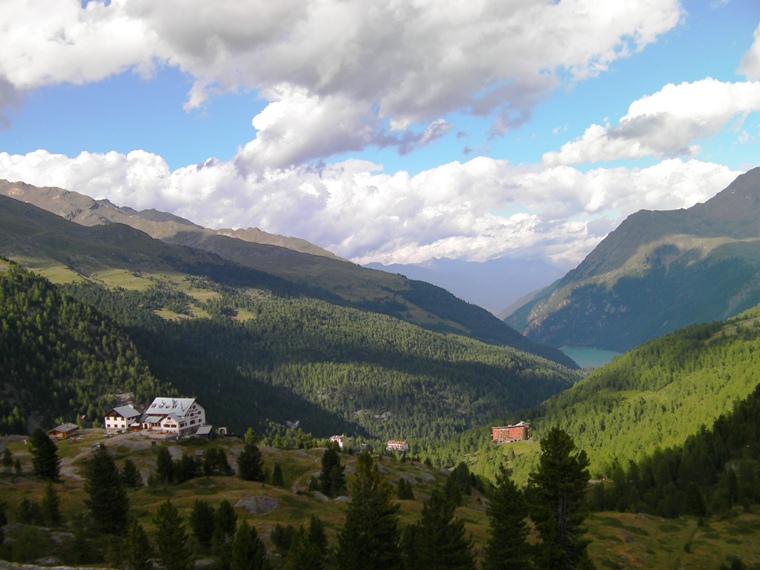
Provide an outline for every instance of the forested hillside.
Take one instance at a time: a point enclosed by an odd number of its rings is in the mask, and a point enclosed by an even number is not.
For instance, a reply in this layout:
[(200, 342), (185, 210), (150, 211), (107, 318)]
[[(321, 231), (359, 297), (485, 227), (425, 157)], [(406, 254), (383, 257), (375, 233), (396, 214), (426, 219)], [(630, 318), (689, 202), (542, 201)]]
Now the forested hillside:
[(88, 423), (100, 417), (115, 402), (117, 394), (130, 393), (138, 403), (145, 404), (159, 392), (171, 394), (176, 393), (170, 386), (157, 380), (126, 333), (110, 319), (91, 307), (63, 294), (46, 280), (24, 270), (12, 262), (0, 260), (0, 432), (5, 433), (23, 433), (40, 424), (49, 426), (54, 422), (76, 422), (82, 415)]
[[(649, 342), (615, 359), (579, 382), (571, 389), (557, 395), (538, 407), (505, 416), (504, 421), (530, 420), (537, 438), (553, 427), (561, 427), (571, 434), (580, 448), (586, 450), (591, 461), (592, 475), (601, 476), (610, 473), (615, 465), (627, 465), (629, 460), (639, 460), (657, 450), (682, 444), (686, 438), (698, 432), (702, 426), (710, 426), (722, 414), (730, 412), (736, 403), (745, 399), (760, 382), (760, 306), (726, 321), (692, 326)], [(467, 455), (480, 472), (493, 471), (492, 465), (508, 459), (519, 479), (529, 471), (535, 460), (535, 445), (527, 444), (497, 447), (490, 443), (488, 425), (455, 437), (441, 453), (444, 461), (451, 461), (455, 456)]]
[[(572, 385), (577, 373), (555, 363), (513, 349), (486, 344), (465, 337), (428, 331), (393, 318), (305, 298), (281, 298), (259, 291), (241, 292), (196, 279), (196, 286), (217, 289), (202, 302), (167, 282), (146, 291), (111, 291), (92, 284), (66, 285), (65, 291), (111, 315), (126, 328), (156, 374), (186, 394), (194, 394), (235, 429), (262, 423), (266, 418), (280, 422), (300, 420), (305, 430), (324, 436), (339, 430), (386, 438), (428, 438), (440, 440), (504, 412), (533, 405)], [(161, 318), (154, 313), (160, 310), (178, 318)], [(188, 318), (201, 312), (205, 318)]]
[[(21, 183), (10, 183), (0, 180), (0, 253), (30, 267), (38, 268), (60, 281), (91, 279), (94, 275), (115, 270), (151, 274), (172, 272), (207, 277), (227, 286), (265, 288), (279, 295), (308, 297), (391, 316), (433, 331), (464, 335), (489, 343), (514, 347), (575, 368), (576, 364), (559, 350), (529, 340), (482, 308), (462, 301), (444, 289), (398, 275), (367, 269), (340, 259), (301, 240), (268, 235), (267, 244), (248, 242), (261, 238), (261, 232), (253, 230), (236, 232), (203, 228), (176, 216), (152, 210), (139, 212), (58, 188), (39, 188)], [(280, 243), (289, 247), (275, 246), (270, 243)]]

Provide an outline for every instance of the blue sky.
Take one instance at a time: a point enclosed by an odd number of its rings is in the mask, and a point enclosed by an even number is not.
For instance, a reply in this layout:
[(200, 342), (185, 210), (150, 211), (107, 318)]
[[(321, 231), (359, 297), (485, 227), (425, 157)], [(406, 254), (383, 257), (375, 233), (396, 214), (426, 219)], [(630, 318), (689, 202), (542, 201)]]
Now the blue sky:
[(260, 0), (170, 0), (157, 4), (144, 0), (91, 1), (83, 8), (78, 0), (0, 0), (0, 177), (68, 188), (122, 205), (168, 210), (210, 227), (249, 227), (302, 237), (358, 262), (420, 262), (436, 256), (482, 261), (510, 254), (576, 263), (628, 214), (637, 210), (687, 207), (714, 195), (740, 173), (759, 165), (760, 109), (760, 5), (755, 0), (703, 1), (647, 0), (632, 2), (501, 0), (391, 3), (366, 0), (287, 0), (274, 4)]

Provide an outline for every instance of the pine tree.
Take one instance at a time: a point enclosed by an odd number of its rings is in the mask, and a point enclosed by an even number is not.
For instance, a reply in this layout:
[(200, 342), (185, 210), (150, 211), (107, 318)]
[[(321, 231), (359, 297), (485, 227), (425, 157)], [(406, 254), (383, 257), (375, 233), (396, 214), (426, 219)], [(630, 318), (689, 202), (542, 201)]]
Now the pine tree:
[(399, 544), (399, 530), (398, 513), (399, 505), (391, 502), (393, 490), (380, 474), (369, 453), (365, 451), (359, 456), (355, 473), (352, 477), (350, 484), (351, 501), (347, 505), (345, 523), (338, 536), (338, 547), (336, 555), (338, 566), (341, 570), (393, 570), (402, 568)]
[(171, 484), (174, 480), (174, 463), (168, 448), (162, 446), (159, 449), (157, 455), (157, 460), (156, 475), (159, 484), (164, 485)]
[(309, 542), (317, 547), (323, 555), (326, 555), (328, 551), (328, 541), (323, 521), (316, 515), (311, 515), (308, 531), (308, 538)]
[(187, 544), (188, 538), (182, 518), (177, 509), (168, 499), (166, 502), (160, 505), (153, 519), (156, 529), (155, 541), (158, 548), (158, 553), (161, 564), (166, 570), (189, 570), (192, 566), (191, 556)]
[(124, 463), (121, 473), (122, 480), (125, 486), (129, 488), (137, 488), (143, 485), (142, 477), (134, 462), (131, 459), (127, 458)]
[(102, 532), (110, 534), (121, 534), (126, 530), (129, 507), (129, 499), (120, 474), (114, 460), (105, 447), (101, 445), (86, 462), (84, 470), (85, 476), (84, 490), (90, 495), (85, 503), (94, 520)]
[(208, 502), (200, 500), (196, 500), (190, 516), (190, 527), (196, 540), (202, 549), (208, 550), (211, 546), (212, 538), (214, 534), (215, 526), (215, 514), (214, 509)]
[(455, 504), (448, 499), (444, 490), (437, 486), (432, 492), (428, 500), (424, 502), (421, 518), (417, 525), (415, 534), (416, 540), (416, 568), (420, 570), (475, 570), (475, 565), (472, 549), (473, 545), (472, 540), (466, 537), (463, 520), (454, 518)]
[(484, 555), (483, 570), (510, 570), (514, 568), (526, 569), (531, 567), (530, 548), (527, 542), (528, 528), (526, 522), (528, 515), (528, 509), (522, 495), (510, 477), (509, 471), (502, 469), (491, 492), (487, 509), (487, 513), (490, 523), (490, 534)]
[(152, 554), (152, 550), (146, 533), (141, 525), (134, 519), (129, 525), (124, 546), (125, 553), (122, 563), (123, 570), (149, 570), (153, 567)]
[(540, 442), (541, 452), (538, 469), (528, 477), (532, 501), (531, 517), (539, 533), (541, 539), (536, 552), (536, 566), (546, 570), (586, 568), (591, 564), (586, 549), (589, 542), (581, 537), (586, 530), (581, 526), (588, 514), (585, 504), (586, 489), (589, 479), (587, 454), (582, 450), (577, 452), (572, 438), (564, 431), (556, 427), (551, 429), (545, 438)]
[(322, 470), (319, 477), (319, 490), (325, 495), (329, 497), (335, 497), (345, 491), (345, 484), (344, 467), (341, 465), (338, 444), (332, 441), (327, 447), (322, 456)]
[(42, 515), (47, 526), (56, 527), (60, 526), (63, 522), (63, 517), (60, 508), (60, 500), (56, 490), (52, 483), (48, 481), (45, 488), (45, 494), (41, 502), (41, 507)]
[(2, 463), (4, 470), (6, 474), (10, 474), (13, 466), (13, 458), (12, 453), (9, 448), (6, 447), (3, 451), (2, 456)]
[(231, 563), (231, 544), (235, 535), (237, 523), (237, 516), (231, 504), (227, 499), (223, 499), (220, 503), (215, 512), (214, 523), (215, 527), (212, 539), (212, 550), (220, 559), (219, 564), (220, 568), (225, 569), (229, 568)]
[(266, 555), (266, 549), (255, 528), (248, 525), (247, 521), (243, 520), (241, 524), (236, 531), (232, 546), (231, 557), (231, 570), (270, 570), (270, 565)]
[(318, 546), (310, 541), (309, 536), (302, 526), (294, 534), (284, 568), (286, 570), (323, 570), (325, 567), (325, 556)]
[(251, 443), (246, 443), (238, 458), (238, 474), (241, 479), (248, 481), (264, 481), (263, 462), (261, 452), (255, 444)]
[(58, 481), (60, 478), (60, 460), (58, 456), (57, 446), (41, 428), (37, 428), (33, 433), (29, 441), (32, 458), (33, 473), (38, 476), (47, 480)]
[(279, 463), (275, 463), (272, 474), (272, 485), (281, 487), (284, 486), (284, 482), (282, 469)]

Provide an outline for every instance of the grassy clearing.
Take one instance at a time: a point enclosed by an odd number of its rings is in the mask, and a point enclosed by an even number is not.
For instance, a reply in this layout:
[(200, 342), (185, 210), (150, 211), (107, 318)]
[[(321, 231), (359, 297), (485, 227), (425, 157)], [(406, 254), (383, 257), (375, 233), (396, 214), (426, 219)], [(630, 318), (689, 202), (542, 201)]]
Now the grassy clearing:
[[(718, 568), (729, 555), (739, 556), (746, 564), (760, 564), (760, 513), (736, 511), (731, 517), (720, 520), (710, 519), (700, 527), (695, 518), (667, 519), (641, 514), (621, 513), (593, 513), (587, 523), (590, 555), (597, 568)], [(325, 525), (332, 545), (344, 521), (345, 502), (338, 500), (323, 501), (307, 491), (309, 478), (320, 472), (322, 449), (284, 450), (260, 447), (266, 467), (270, 472), (278, 462), (284, 474), (285, 487), (241, 480), (236, 477), (200, 477), (180, 485), (145, 487), (130, 491), (131, 511), (151, 535), (155, 530), (151, 517), (160, 504), (170, 499), (187, 521), (196, 500), (203, 500), (216, 507), (223, 498), (235, 505), (243, 497), (263, 495), (277, 500), (278, 508), (266, 514), (252, 514), (240, 508), (235, 509), (239, 518), (256, 527), (271, 551), (275, 551), (269, 537), (275, 525), (305, 525), (311, 515), (318, 515)], [(104, 442), (120, 466), (127, 457), (135, 463), (145, 479), (155, 470), (157, 449), (167, 445), (175, 459), (186, 453), (193, 456), (212, 446), (224, 449), (233, 468), (243, 443), (237, 440), (220, 440), (209, 442), (178, 443), (174, 441), (156, 441), (154, 446), (148, 439), (104, 438), (100, 430), (90, 430), (73, 442), (60, 440), (58, 447), (63, 467), (63, 482), (56, 485), (65, 519), (71, 521), (81, 514), (86, 495), (80, 475), (93, 443)], [(444, 483), (446, 476), (441, 471), (418, 463), (384, 456), (379, 462), (379, 469), (394, 487), (401, 476), (412, 482), (415, 500), (399, 501), (401, 525), (411, 524), (419, 520), (423, 504), (435, 486)], [(15, 457), (21, 459), (23, 475), (0, 475), (0, 501), (5, 502), (10, 522), (16, 520), (19, 505), (24, 498), (39, 501), (43, 498), (44, 484), (28, 475), (31, 470), (31, 458), (21, 438), (6, 438), (5, 442)], [(475, 490), (456, 511), (475, 543), (476, 552), (481, 552), (489, 537), (485, 497)], [(356, 457), (341, 455), (348, 476), (355, 470)], [(526, 446), (514, 445), (515, 453), (529, 451)]]

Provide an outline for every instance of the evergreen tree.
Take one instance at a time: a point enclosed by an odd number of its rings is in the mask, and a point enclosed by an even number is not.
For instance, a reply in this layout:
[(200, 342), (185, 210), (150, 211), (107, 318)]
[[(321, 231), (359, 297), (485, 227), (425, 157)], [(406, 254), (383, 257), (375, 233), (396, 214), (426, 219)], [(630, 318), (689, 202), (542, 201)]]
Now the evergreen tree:
[(248, 481), (264, 481), (263, 464), (261, 453), (255, 444), (251, 443), (246, 443), (238, 458), (238, 474), (241, 479)]
[(188, 537), (183, 520), (175, 506), (168, 500), (160, 505), (153, 518), (156, 529), (155, 541), (158, 548), (158, 553), (161, 564), (166, 570), (189, 570), (192, 566), (191, 556), (187, 545)]
[(56, 527), (60, 526), (63, 522), (63, 517), (60, 508), (60, 500), (56, 490), (52, 483), (48, 481), (45, 488), (45, 494), (41, 502), (40, 508), (41, 506), (42, 515), (47, 526)]
[(350, 485), (351, 500), (347, 505), (345, 523), (338, 536), (338, 545), (336, 555), (338, 566), (341, 570), (393, 570), (402, 568), (399, 541), (398, 505), (391, 502), (393, 490), (380, 474), (369, 453), (364, 450), (358, 458), (356, 471), (351, 480)]
[(270, 565), (266, 555), (266, 549), (255, 528), (248, 525), (247, 521), (243, 520), (235, 534), (232, 546), (231, 559), (231, 570), (270, 570)]
[(339, 495), (345, 491), (345, 485), (344, 466), (341, 465), (338, 444), (332, 441), (323, 453), (322, 458), (322, 470), (319, 477), (319, 491), (329, 497), (334, 497)]
[(171, 455), (167, 447), (163, 446), (158, 448), (157, 459), (156, 475), (159, 484), (164, 485), (171, 484), (174, 480), (174, 463), (171, 457)]
[(456, 505), (449, 500), (444, 490), (437, 486), (432, 492), (428, 500), (424, 502), (421, 518), (417, 524), (416, 534), (416, 568), (420, 570), (475, 570), (475, 565), (472, 549), (473, 545), (472, 540), (465, 536), (464, 524), (462, 520), (454, 518), (454, 512)]
[(284, 481), (283, 476), (282, 469), (279, 463), (275, 463), (272, 474), (272, 485), (281, 487), (284, 486)]
[(122, 566), (123, 570), (151, 570), (153, 565), (152, 556), (152, 550), (147, 535), (139, 522), (133, 520), (129, 525), (124, 546), (125, 553), (122, 560)]
[(12, 453), (9, 448), (6, 447), (3, 451), (2, 456), (2, 463), (4, 470), (6, 474), (10, 474), (13, 466), (13, 458)]
[(37, 428), (33, 433), (29, 441), (29, 445), (32, 456), (32, 465), (34, 474), (47, 480), (58, 481), (60, 478), (60, 460), (58, 456), (57, 446), (42, 428)]
[(411, 484), (403, 477), (401, 477), (398, 482), (396, 489), (396, 495), (398, 499), (403, 500), (414, 500), (414, 493)]
[(292, 541), (297, 529), (291, 525), (283, 526), (277, 523), (270, 534), (270, 539), (275, 546), (279, 554), (286, 556), (291, 547)]
[(110, 534), (121, 534), (126, 530), (129, 507), (129, 499), (120, 474), (114, 460), (104, 446), (100, 446), (86, 462), (84, 470), (85, 478), (84, 490), (90, 495), (85, 503), (100, 531)]
[(572, 439), (564, 430), (554, 427), (541, 442), (541, 455), (537, 471), (529, 475), (529, 488), (531, 495), (531, 517), (541, 538), (536, 551), (536, 566), (549, 570), (587, 568), (591, 564), (586, 549), (588, 541), (582, 538), (585, 531), (582, 525), (588, 514), (585, 503), (586, 490), (589, 479), (588, 459), (584, 450), (577, 451)]
[(526, 522), (528, 515), (528, 509), (521, 493), (511, 479), (509, 471), (503, 468), (489, 497), (487, 512), (490, 523), (489, 537), (484, 555), (483, 570), (510, 570), (514, 568), (526, 569), (531, 567), (530, 548), (527, 542), (528, 528)]
[(212, 539), (212, 550), (219, 558), (219, 566), (223, 569), (229, 569), (231, 562), (231, 544), (235, 535), (237, 523), (237, 516), (231, 504), (227, 499), (223, 499), (220, 503), (215, 512), (214, 523), (215, 527)]
[(215, 514), (214, 509), (208, 502), (200, 500), (196, 500), (190, 516), (190, 527), (196, 540), (202, 549), (210, 549), (215, 527)]
[(310, 541), (309, 536), (302, 526), (294, 534), (286, 559), (285, 570), (323, 570), (325, 567), (325, 556), (318, 546)]
[(311, 515), (308, 531), (308, 538), (309, 542), (317, 547), (323, 555), (326, 555), (328, 551), (328, 541), (323, 522), (317, 515)]
[(122, 480), (125, 486), (129, 488), (137, 488), (143, 485), (142, 477), (134, 462), (131, 459), (127, 458), (124, 463), (121, 473)]

